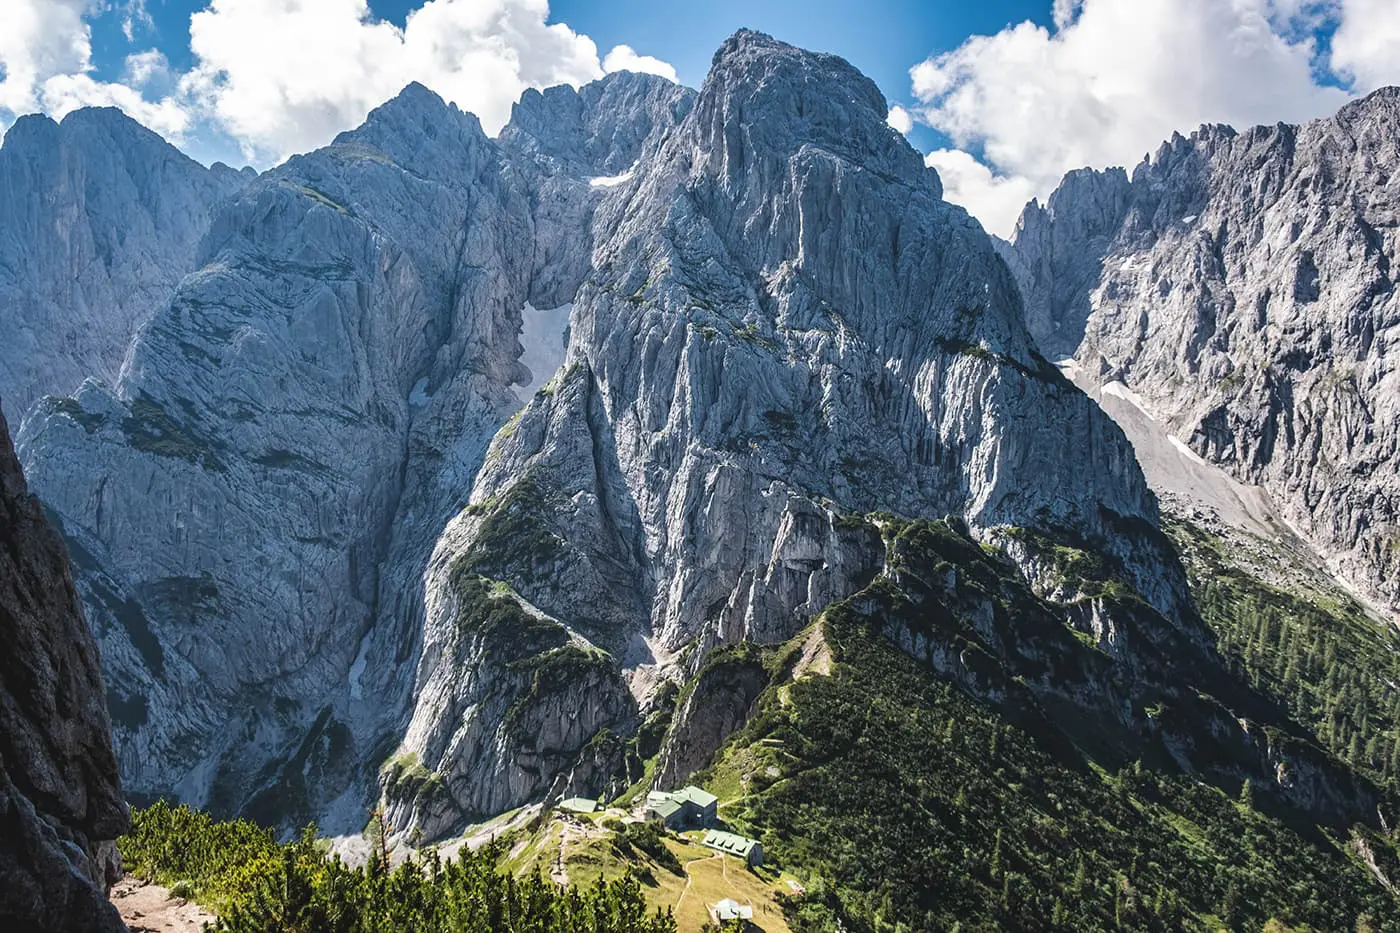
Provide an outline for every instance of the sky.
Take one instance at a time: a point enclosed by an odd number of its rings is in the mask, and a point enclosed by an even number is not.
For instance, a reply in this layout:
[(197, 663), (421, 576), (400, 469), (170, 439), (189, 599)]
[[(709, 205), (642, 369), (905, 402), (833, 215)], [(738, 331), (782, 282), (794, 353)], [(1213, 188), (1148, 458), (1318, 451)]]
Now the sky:
[(890, 120), (943, 176), (946, 198), (966, 207), (990, 232), (1007, 236), (1028, 199), (1045, 199), (1068, 169), (1135, 165), (1175, 131), (1187, 133), (1206, 121), (1240, 126), (1317, 118), (1386, 83), (1400, 83), (1400, 0), (708, 0), (684, 3), (637, 0), (118, 0), (0, 0), (0, 132), (21, 114), (43, 111), (58, 119), (82, 105), (118, 106), (198, 160), (268, 168), (294, 153), (322, 146), (414, 79), (480, 117), (488, 133), (499, 130), (523, 89), (563, 83), (580, 84), (617, 70), (649, 71), (697, 88), (722, 40), (741, 26), (755, 27), (796, 45), (840, 54), (875, 80), (890, 103)]

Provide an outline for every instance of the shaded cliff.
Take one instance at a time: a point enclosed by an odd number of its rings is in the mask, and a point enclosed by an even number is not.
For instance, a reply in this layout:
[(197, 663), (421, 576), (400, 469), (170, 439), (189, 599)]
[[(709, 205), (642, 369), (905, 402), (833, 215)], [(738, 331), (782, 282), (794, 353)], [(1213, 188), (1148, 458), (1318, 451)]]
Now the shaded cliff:
[(104, 894), (118, 867), (113, 840), (128, 827), (128, 814), (120, 790), (96, 645), (86, 623), (69, 572), (67, 551), (34, 497), (29, 494), (4, 421), (0, 415), (0, 642), (5, 648), (0, 653), (0, 928), (11, 931), (116, 931), (126, 929)]

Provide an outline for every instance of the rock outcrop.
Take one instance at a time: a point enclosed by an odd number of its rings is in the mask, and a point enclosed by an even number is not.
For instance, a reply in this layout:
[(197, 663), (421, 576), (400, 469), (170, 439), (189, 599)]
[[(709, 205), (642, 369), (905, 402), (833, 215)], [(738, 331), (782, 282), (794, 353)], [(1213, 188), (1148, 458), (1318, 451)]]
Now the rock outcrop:
[[(477, 696), (476, 673), (501, 647), (481, 623), (479, 593), (495, 588), (609, 659), (614, 680), (573, 677), (563, 686), (579, 710), (591, 710), (625, 678), (644, 709), (653, 669), (692, 674), (716, 644), (785, 641), (832, 601), (850, 595), (884, 570), (885, 546), (869, 524), (849, 517), (881, 509), (912, 516), (957, 515), (983, 536), (1002, 526), (1070, 529), (1121, 560), (1138, 590), (1174, 625), (1199, 640), (1200, 626), (1183, 606), (1183, 578), (1154, 529), (1156, 506), (1121, 431), (1033, 349), (1012, 277), (989, 240), (962, 210), (943, 202), (937, 174), (884, 121), (887, 105), (873, 83), (839, 58), (803, 52), (756, 33), (742, 31), (724, 45), (695, 104), (654, 153), (642, 157), (595, 216), (591, 271), (574, 297), (565, 367), (493, 441), (465, 509), (447, 526), (428, 568), (424, 644), (413, 716), (404, 745), (441, 783), (430, 804), (389, 787), (393, 822), (442, 832), (453, 809), (464, 819), (487, 809), (482, 776), (496, 773), (525, 746)], [(636, 726), (636, 712), (593, 724), (624, 732)], [(535, 696), (524, 688), (513, 695), (517, 710), (530, 709)], [(492, 806), (517, 805), (529, 787), (513, 798), (488, 797)]]
[(137, 328), (169, 300), (181, 278), (189, 271), (215, 204), (247, 183), (253, 172), (237, 172), (219, 163), (206, 169), (115, 108), (75, 110), (59, 124), (44, 115), (22, 116), (6, 134), (0, 152), (0, 304), (5, 339), (0, 342), (0, 394), (9, 417), (17, 426), (35, 400), (46, 394), (71, 392), (89, 375), (113, 383)]
[(1186, 138), (1176, 136), (1136, 169), (1072, 172), (1044, 206), (1028, 205), (1007, 255), (1023, 284), (1028, 325), (1047, 356), (1074, 356), (1082, 382), (1129, 397), (1192, 455), (1222, 467), (1238, 481), (1265, 490), (1282, 518), (1326, 559), (1331, 569), (1393, 611), (1400, 606), (1400, 503), (1397, 493), (1397, 444), (1400, 440), (1400, 303), (1395, 289), (1400, 193), (1393, 168), (1400, 160), (1400, 89), (1386, 88), (1347, 106), (1333, 117), (1298, 126), (1261, 126), (1242, 132), (1210, 125)]
[(21, 933), (126, 930), (105, 894), (120, 869), (113, 840), (128, 828), (128, 813), (120, 788), (97, 650), (69, 574), (68, 557), (61, 539), (46, 520), (38, 500), (29, 494), (4, 419), (0, 415), (0, 641), (5, 647), (0, 653), (0, 928)]
[[(197, 804), (294, 824), (317, 818), (330, 831), (358, 831), (377, 769), (394, 751), (420, 645), (423, 571), (437, 535), (463, 504), (489, 439), (522, 402), (512, 388), (548, 378), (521, 365), (522, 308), (566, 305), (587, 268), (590, 215), (618, 189), (589, 181), (637, 159), (651, 120), (674, 123), (693, 94), (661, 79), (625, 73), (584, 91), (558, 89), (522, 102), (519, 123), (499, 143), (485, 137), (476, 119), (414, 84), (325, 149), (300, 156), (254, 180), (217, 210), (188, 276), (139, 333), (114, 386), (88, 381), (72, 396), (44, 399), (27, 422), (20, 445), (34, 484), (62, 520), (109, 671), (119, 755), (128, 789), (136, 795), (175, 793)], [(578, 99), (575, 141), (557, 128), (550, 151), (532, 142), (532, 107), (561, 107), (561, 96)], [(551, 368), (563, 357), (563, 329), (543, 326), (525, 357)], [(629, 131), (601, 138), (589, 107), (636, 107)]]

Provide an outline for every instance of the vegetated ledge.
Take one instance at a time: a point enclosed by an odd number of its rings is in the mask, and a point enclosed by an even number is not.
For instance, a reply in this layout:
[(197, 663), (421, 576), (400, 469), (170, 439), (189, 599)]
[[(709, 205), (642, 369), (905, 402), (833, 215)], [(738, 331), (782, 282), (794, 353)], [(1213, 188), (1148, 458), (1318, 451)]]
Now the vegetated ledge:
[(222, 445), (215, 441), (200, 435), (195, 429), (182, 424), (172, 416), (156, 401), (148, 396), (143, 395), (129, 402), (129, 415), (122, 420), (121, 427), (131, 448), (160, 456), (182, 460), (199, 465), (210, 472), (226, 472), (227, 468), (219, 459), (218, 452)]
[[(1176, 696), (1164, 691), (1117, 722), (1100, 689), (1073, 677), (1110, 678), (1114, 658), (1076, 638), (1052, 607), (1031, 596), (1010, 565), (941, 523), (884, 521), (888, 539), (896, 546), (895, 570), (857, 595), (830, 607), (819, 620), (834, 661), (829, 676), (791, 679), (780, 662), (755, 714), (696, 780), (732, 791), (724, 817), (763, 841), (766, 854), (807, 879), (807, 896), (788, 905), (794, 928), (884, 929), (889, 925), (1037, 930), (1258, 928), (1270, 919), (1315, 929), (1394, 928), (1400, 901), (1380, 879), (1400, 876), (1394, 838), (1371, 826), (1314, 819), (1270, 789), (1269, 758), (1241, 729), (1217, 735), (1216, 704), (1187, 685)], [(1185, 770), (1180, 755), (1207, 752), (1202, 770)], [(1050, 665), (1057, 679), (1039, 680), (1034, 671)], [(775, 660), (801, 649), (794, 643), (772, 653)], [(992, 599), (1011, 612), (978, 610)]]

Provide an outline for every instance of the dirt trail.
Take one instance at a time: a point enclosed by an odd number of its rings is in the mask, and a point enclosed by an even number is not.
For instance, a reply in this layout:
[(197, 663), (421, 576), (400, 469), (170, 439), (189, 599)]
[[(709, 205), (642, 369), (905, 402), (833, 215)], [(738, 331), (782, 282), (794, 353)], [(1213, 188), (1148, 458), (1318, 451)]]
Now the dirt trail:
[(218, 918), (193, 902), (171, 897), (169, 890), (163, 886), (127, 877), (112, 888), (110, 898), (132, 933), (199, 933), (206, 923), (211, 924)]

